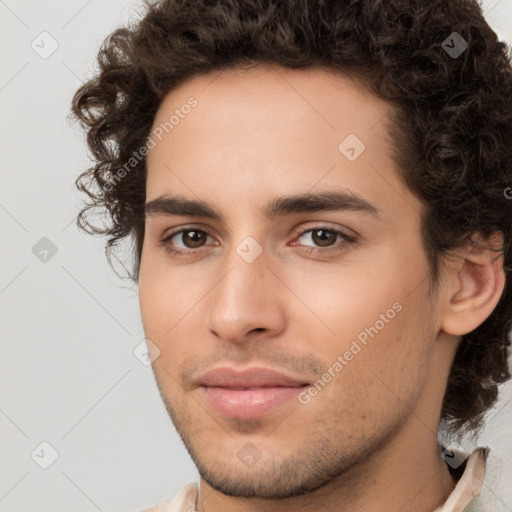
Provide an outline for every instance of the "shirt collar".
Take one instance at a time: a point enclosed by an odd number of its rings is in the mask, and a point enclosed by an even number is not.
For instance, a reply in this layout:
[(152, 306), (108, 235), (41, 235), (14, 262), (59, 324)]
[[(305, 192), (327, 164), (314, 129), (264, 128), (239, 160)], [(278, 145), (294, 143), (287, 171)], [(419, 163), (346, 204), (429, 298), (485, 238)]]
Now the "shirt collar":
[[(472, 452), (466, 460), (463, 474), (456, 483), (453, 490), (443, 505), (433, 512), (463, 512), (473, 499), (480, 494), (485, 475), (486, 465), (486, 461), (489, 451), (489, 447), (479, 447)], [(462, 455), (462, 451), (458, 455)]]

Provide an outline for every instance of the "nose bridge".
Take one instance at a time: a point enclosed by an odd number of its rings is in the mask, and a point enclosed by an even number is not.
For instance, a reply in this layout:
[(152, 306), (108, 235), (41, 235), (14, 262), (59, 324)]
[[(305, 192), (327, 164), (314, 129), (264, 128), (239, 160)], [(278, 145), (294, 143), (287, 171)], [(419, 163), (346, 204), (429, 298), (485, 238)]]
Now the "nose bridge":
[(282, 305), (280, 303), (280, 294), (278, 289), (278, 281), (269, 268), (270, 261), (261, 244), (253, 236), (246, 236), (237, 245), (233, 245), (229, 253), (224, 255), (219, 274), (222, 276), (214, 288), (210, 301), (209, 322), (209, 328), (224, 340), (241, 341), (251, 330), (263, 328), (274, 332), (282, 328), (284, 322)]

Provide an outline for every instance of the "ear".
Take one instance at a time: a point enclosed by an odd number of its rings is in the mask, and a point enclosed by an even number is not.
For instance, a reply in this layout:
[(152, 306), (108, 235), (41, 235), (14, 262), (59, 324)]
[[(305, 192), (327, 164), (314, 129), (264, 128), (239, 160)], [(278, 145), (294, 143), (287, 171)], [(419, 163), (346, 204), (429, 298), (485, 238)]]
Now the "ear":
[(485, 321), (492, 312), (499, 301), (505, 285), (505, 278), (502, 253), (495, 250), (502, 248), (503, 236), (501, 232), (495, 232), (490, 238), (484, 239), (479, 235), (473, 236), (469, 246), (464, 246), (455, 252), (455, 258), (446, 265), (446, 276), (444, 298), (442, 305), (441, 328), (446, 333), (457, 336), (466, 334), (474, 330)]

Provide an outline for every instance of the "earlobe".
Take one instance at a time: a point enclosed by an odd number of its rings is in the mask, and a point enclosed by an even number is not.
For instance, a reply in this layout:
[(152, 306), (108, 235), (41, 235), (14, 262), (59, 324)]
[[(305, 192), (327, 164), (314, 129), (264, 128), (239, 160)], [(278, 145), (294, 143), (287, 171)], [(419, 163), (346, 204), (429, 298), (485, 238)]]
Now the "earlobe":
[(471, 245), (460, 250), (458, 262), (449, 266), (449, 275), (446, 280), (447, 284), (445, 300), (443, 307), (444, 313), (442, 317), (441, 328), (444, 332), (457, 336), (466, 334), (474, 330), (486, 320), (495, 308), (502, 294), (505, 284), (505, 276), (503, 266), (503, 254), (497, 251), (502, 248), (503, 236), (501, 232), (497, 232), (487, 239), (483, 239), (478, 236), (473, 237)]

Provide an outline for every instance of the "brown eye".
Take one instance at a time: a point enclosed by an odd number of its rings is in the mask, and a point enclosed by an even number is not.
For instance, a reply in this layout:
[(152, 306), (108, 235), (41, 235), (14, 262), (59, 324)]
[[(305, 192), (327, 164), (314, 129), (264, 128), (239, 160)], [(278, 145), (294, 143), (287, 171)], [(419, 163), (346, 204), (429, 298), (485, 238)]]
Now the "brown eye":
[(167, 240), (169, 241), (176, 237), (181, 236), (181, 241), (185, 247), (191, 249), (195, 249), (203, 246), (208, 236), (205, 232), (198, 230), (194, 230), (191, 229), (187, 230), (183, 230), (170, 236)]
[(333, 231), (328, 230), (324, 229), (317, 229), (311, 231), (312, 234), (311, 239), (318, 245), (322, 247), (328, 246), (335, 242), (338, 234)]
[(208, 251), (208, 245), (216, 246), (220, 244), (205, 230), (192, 226), (182, 228), (164, 236), (159, 242), (169, 254), (175, 256), (194, 257)]
[(348, 234), (340, 230), (328, 227), (318, 226), (317, 227), (304, 230), (299, 232), (296, 239), (291, 245), (294, 246), (301, 246), (301, 250), (307, 253), (316, 254), (330, 254), (339, 253), (347, 249), (349, 245), (355, 242), (356, 237)]
[(315, 245), (319, 247), (327, 247), (335, 243), (340, 236), (341, 240), (350, 238), (340, 231), (334, 229), (330, 229), (319, 227), (317, 228), (309, 229), (301, 232), (298, 238), (302, 240), (300, 245), (310, 245), (306, 242), (311, 242)]

